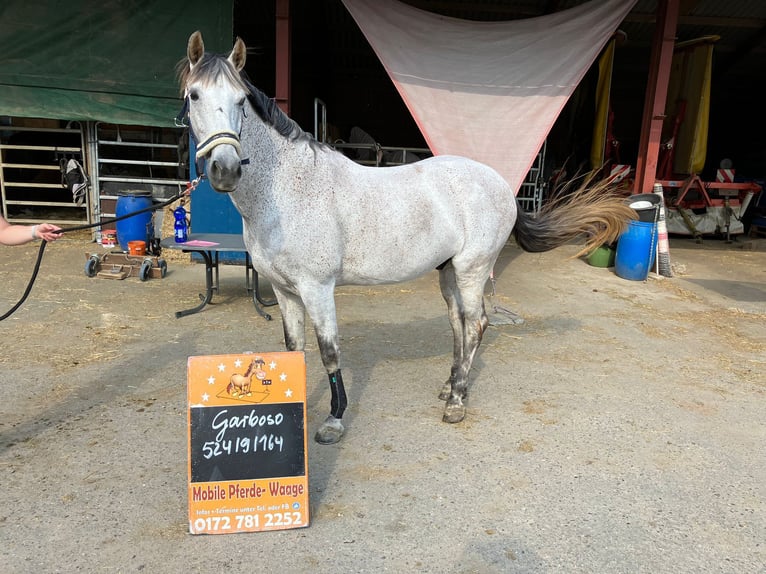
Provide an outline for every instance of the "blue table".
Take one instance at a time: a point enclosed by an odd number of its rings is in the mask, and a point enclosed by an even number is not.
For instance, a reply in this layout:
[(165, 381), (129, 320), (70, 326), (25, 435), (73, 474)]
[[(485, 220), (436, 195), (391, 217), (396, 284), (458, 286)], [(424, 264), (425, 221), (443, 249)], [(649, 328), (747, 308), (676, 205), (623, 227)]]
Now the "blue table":
[(252, 293), (254, 306), (259, 314), (269, 321), (272, 317), (261, 306), (266, 307), (278, 304), (275, 299), (267, 300), (262, 299), (259, 289), (258, 272), (253, 268), (249, 255), (246, 250), (242, 235), (238, 234), (206, 233), (191, 233), (186, 243), (176, 243), (173, 237), (161, 240), (162, 249), (171, 249), (199, 253), (205, 261), (206, 290), (204, 295), (200, 294), (201, 303), (197, 306), (189, 309), (176, 312), (174, 316), (178, 318), (201, 311), (212, 300), (213, 292), (219, 292), (219, 254), (223, 252), (245, 252), (245, 260), (246, 288), (248, 293)]

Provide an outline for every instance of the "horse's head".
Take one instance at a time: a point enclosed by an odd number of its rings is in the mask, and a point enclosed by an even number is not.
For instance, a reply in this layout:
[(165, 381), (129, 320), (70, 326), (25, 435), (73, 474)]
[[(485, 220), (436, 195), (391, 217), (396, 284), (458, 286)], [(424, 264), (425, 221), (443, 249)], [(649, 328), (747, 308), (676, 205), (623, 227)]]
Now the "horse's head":
[(182, 88), (187, 101), (190, 126), (197, 143), (196, 160), (207, 159), (207, 176), (213, 188), (220, 192), (230, 192), (236, 189), (241, 177), (240, 136), (247, 92), (239, 73), (245, 65), (246, 49), (242, 40), (238, 38), (228, 58), (205, 53), (201, 32), (197, 31), (190, 36), (187, 49), (188, 64), (184, 66), (180, 74)]

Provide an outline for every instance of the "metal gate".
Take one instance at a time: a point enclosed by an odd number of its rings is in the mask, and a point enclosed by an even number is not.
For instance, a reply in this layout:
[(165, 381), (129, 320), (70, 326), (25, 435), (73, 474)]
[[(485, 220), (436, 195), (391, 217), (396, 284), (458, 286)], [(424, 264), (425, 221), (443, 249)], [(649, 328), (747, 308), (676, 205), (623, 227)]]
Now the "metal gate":
[(183, 129), (116, 125), (97, 122), (88, 124), (89, 161), (88, 170), (91, 175), (91, 194), (99, 200), (94, 202), (93, 220), (115, 216), (117, 199), (122, 195), (138, 192), (148, 193), (156, 200), (168, 199), (188, 182), (188, 147)]
[(77, 205), (73, 200), (71, 192), (62, 182), (62, 162), (73, 159), (83, 162), (84, 135), (79, 123), (73, 122), (64, 127), (57, 127), (61, 122), (54, 120), (33, 120), (18, 119), (13, 123), (0, 126), (0, 189), (3, 216), (11, 223), (29, 223), (43, 221), (59, 224), (74, 224), (89, 221), (90, 199), (87, 194), (83, 205)]

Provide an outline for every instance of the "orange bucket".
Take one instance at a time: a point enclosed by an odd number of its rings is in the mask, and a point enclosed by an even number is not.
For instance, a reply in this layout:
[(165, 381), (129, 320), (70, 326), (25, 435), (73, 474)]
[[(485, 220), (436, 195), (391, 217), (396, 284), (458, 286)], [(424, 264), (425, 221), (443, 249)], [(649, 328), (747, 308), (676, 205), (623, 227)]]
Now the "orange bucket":
[(142, 256), (146, 254), (146, 241), (129, 241), (128, 244), (129, 254), (136, 256)]

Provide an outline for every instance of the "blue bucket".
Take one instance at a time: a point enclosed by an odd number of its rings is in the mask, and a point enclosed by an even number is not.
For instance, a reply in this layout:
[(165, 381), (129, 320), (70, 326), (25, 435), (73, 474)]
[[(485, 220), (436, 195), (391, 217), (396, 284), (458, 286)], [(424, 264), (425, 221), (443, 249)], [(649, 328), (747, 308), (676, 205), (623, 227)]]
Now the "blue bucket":
[[(151, 240), (154, 236), (153, 217), (153, 211), (147, 211), (116, 222), (116, 228), (117, 240), (123, 251), (129, 252), (128, 241), (145, 241), (147, 246), (151, 245)], [(151, 196), (147, 194), (120, 195), (116, 204), (116, 217), (121, 217), (140, 210), (150, 208), (152, 204)]]
[(630, 220), (627, 229), (620, 237), (618, 241), (615, 259), (615, 272), (619, 277), (630, 280), (642, 281), (646, 279), (654, 261), (658, 235), (656, 224), (642, 221)]

